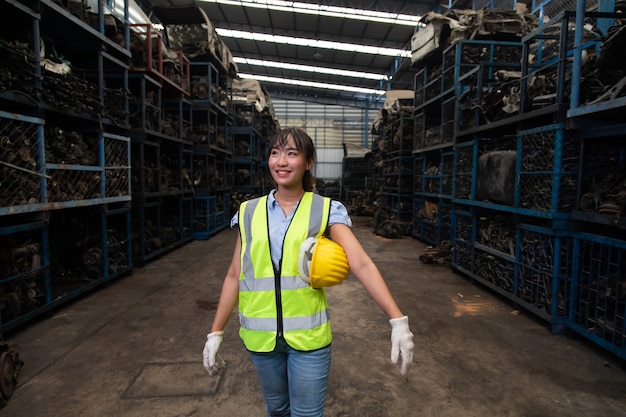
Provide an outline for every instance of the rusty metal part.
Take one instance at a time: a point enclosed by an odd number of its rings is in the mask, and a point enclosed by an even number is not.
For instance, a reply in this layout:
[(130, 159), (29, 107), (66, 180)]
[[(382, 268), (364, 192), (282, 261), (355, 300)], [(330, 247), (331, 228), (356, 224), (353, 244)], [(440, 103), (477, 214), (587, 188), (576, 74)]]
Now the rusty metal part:
[(419, 258), (421, 262), (427, 264), (431, 264), (448, 265), (450, 261), (451, 257), (452, 249), (450, 241), (446, 240), (447, 241), (442, 241), (440, 245), (436, 247), (428, 247), (424, 253), (420, 254)]
[(6, 406), (14, 391), (17, 385), (20, 371), (24, 364), (24, 363), (19, 357), (18, 352), (11, 348), (9, 346), (4, 340), (0, 340), (0, 408)]

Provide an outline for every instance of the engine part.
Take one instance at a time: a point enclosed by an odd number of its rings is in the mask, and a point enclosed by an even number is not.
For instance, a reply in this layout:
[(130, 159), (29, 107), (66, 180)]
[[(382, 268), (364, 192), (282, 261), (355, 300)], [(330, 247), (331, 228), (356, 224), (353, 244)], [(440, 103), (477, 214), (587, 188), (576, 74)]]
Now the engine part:
[(0, 339), (0, 408), (5, 407), (13, 394), (17, 385), (19, 373), (24, 364), (24, 362), (19, 358), (19, 354), (6, 343), (6, 341)]

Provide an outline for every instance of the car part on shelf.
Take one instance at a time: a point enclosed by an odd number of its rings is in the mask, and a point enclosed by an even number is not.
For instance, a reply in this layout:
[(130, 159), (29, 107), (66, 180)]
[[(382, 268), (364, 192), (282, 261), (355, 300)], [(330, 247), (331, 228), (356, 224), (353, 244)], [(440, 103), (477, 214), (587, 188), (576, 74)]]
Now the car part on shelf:
[(17, 385), (19, 373), (24, 364), (24, 362), (19, 358), (19, 354), (13, 349), (9, 347), (8, 343), (0, 338), (0, 409), (7, 405)]

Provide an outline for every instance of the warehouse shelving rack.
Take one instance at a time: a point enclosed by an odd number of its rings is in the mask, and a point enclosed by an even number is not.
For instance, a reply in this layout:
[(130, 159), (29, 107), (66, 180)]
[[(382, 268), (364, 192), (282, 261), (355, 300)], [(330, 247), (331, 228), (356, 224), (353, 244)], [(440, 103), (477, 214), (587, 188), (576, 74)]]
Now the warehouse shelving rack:
[(251, 195), (261, 195), (266, 189), (268, 184), (266, 178), (264, 160), (267, 155), (267, 148), (268, 138), (262, 135), (262, 115), (257, 111), (255, 102), (232, 101), (231, 105), (234, 122), (228, 131), (233, 141), (233, 183), (232, 187), (235, 192)]
[(566, 324), (573, 246), (569, 231), (571, 224), (571, 209), (575, 196), (575, 168), (578, 164), (577, 143), (568, 133), (564, 124), (544, 124), (555, 116), (540, 112), (535, 119), (526, 114), (509, 117), (496, 124), (484, 124), (457, 133), (454, 149), (455, 158), (452, 202), (455, 208), (453, 234), (453, 258), (451, 266), (518, 304), (548, 322), (553, 332), (563, 332)]
[(350, 213), (367, 215), (371, 215), (374, 202), (377, 198), (377, 192), (374, 186), (374, 173), (373, 154), (369, 152), (363, 156), (344, 156), (342, 161), (341, 193), (340, 200), (347, 206)]
[(223, 210), (228, 210), (233, 176), (233, 142), (229, 131), (232, 124), (232, 116), (228, 111), (227, 97), (228, 85), (228, 77), (211, 62), (199, 62), (191, 61), (193, 114), (192, 122), (193, 140), (193, 169), (194, 191), (192, 212), (193, 234), (195, 239), (206, 239), (228, 226), (229, 219)]
[(192, 148), (190, 143), (162, 137), (149, 137), (145, 139), (134, 139), (133, 148), (134, 152), (133, 173), (134, 182), (133, 193), (133, 219), (134, 259), (139, 266), (193, 239), (189, 215), (192, 203)]
[[(626, 239), (621, 218), (624, 206), (619, 203), (620, 175), (624, 170), (623, 120), (623, 94), (605, 94), (602, 101), (593, 100), (592, 89), (584, 87), (590, 75), (579, 72), (582, 51), (595, 52), (608, 47), (597, 34), (587, 37), (581, 25), (620, 17), (616, 14), (589, 12), (564, 11), (523, 39), (523, 55), (519, 85), (519, 111), (491, 122), (476, 111), (468, 112), (459, 104), (460, 118), (454, 146), (455, 158), (452, 267), (484, 284), (548, 322), (555, 333), (570, 329), (625, 359), (624, 318), (626, 310), (621, 289), (626, 283), (622, 257)], [(504, 197), (484, 199), (486, 178), (481, 178), (480, 162), (495, 151), (515, 154), (515, 168), (507, 167), (513, 192)], [(484, 91), (487, 62), (477, 70), (476, 91)], [(484, 97), (474, 94), (474, 103), (484, 104)], [(623, 71), (618, 59), (614, 71)], [(502, 146), (494, 149), (493, 142)]]
[(372, 152), (374, 159), (373, 164), (375, 171), (373, 186), (377, 193), (376, 207), (374, 215), (376, 229), (387, 221), (399, 224), (395, 227), (401, 234), (410, 235), (411, 230), (413, 179), (413, 163), (411, 155), (414, 137), (414, 127), (412, 107), (403, 105), (398, 111), (387, 113), (377, 133), (378, 139), (373, 141), (374, 145)]
[(171, 50), (165, 51), (163, 39), (161, 32), (155, 30), (152, 24), (139, 23), (141, 24), (129, 24), (131, 37), (130, 41), (134, 43), (133, 54), (131, 61), (131, 71), (149, 75), (160, 82), (178, 90), (185, 95), (189, 95), (190, 89), (190, 60), (180, 51)]
[(159, 61), (151, 61), (152, 54), (159, 38), (149, 27), (145, 29), (150, 36), (144, 39), (147, 50), (138, 56), (134, 56), (129, 75), (129, 86), (137, 106), (131, 130), (133, 160), (132, 165), (132, 208), (133, 258), (139, 266), (193, 240), (192, 222), (193, 172), (193, 147), (192, 138), (193, 104), (189, 96), (189, 64), (185, 58), (173, 63), (174, 72), (169, 72), (166, 65)]
[(626, 241), (623, 237), (617, 238), (605, 235), (577, 232), (573, 234), (575, 255), (572, 280), (570, 304), (567, 325), (572, 330), (620, 357), (626, 360), (626, 300), (624, 294), (624, 286), (626, 282), (626, 275), (624, 271), (624, 261), (626, 254)]
[[(104, 3), (92, 12), (96, 23), (90, 22), (84, 10), (70, 11), (52, 0), (24, 1), (7, 0), (0, 5), (0, 38), (3, 68), (8, 76), (0, 87), (0, 128), (3, 138), (1, 165), (3, 189), (0, 206), (1, 253), (11, 258), (1, 260), (0, 297), (5, 301), (0, 311), (0, 333), (12, 329), (108, 281), (132, 271), (130, 216), (130, 144), (126, 87), (130, 56), (128, 42), (120, 46), (104, 23), (104, 13), (109, 11)], [(79, 223), (85, 225), (84, 233), (74, 234), (72, 227)], [(127, 21), (122, 21), (122, 38), (127, 39)], [(69, 249), (58, 244), (63, 239), (72, 244)], [(127, 13), (126, 1), (117, 5)], [(43, 57), (38, 53), (43, 45), (47, 53)]]
[[(626, 247), (623, 190), (626, 146), (623, 142), (625, 131), (623, 117), (625, 106), (623, 80), (625, 75), (623, 63), (623, 44), (611, 44), (615, 34), (623, 33), (623, 25), (618, 24), (621, 14), (604, 12), (565, 13), (561, 19), (575, 24), (576, 30), (584, 23), (594, 23), (601, 29), (600, 33), (613, 34), (603, 38), (581, 39), (581, 33), (567, 33), (574, 40), (569, 43), (568, 56), (572, 63), (569, 105), (567, 112), (567, 125), (579, 143), (579, 162), (576, 181), (576, 197), (572, 213), (572, 235), (574, 250), (569, 307), (566, 324), (568, 328), (621, 358), (626, 360), (626, 299), (623, 289), (626, 285), (626, 270), (624, 264), (624, 251)], [(594, 75), (586, 68), (578, 67), (585, 49), (599, 45), (599, 55), (596, 61), (599, 77), (595, 83), (606, 87), (602, 90), (590, 87), (589, 80), (594, 81)]]
[(556, 333), (564, 332), (569, 309), (574, 253), (573, 239), (567, 229), (554, 229), (548, 224), (538, 224), (536, 219), (513, 215), (501, 211), (469, 206), (454, 205), (453, 213), (453, 255), (451, 264), (452, 268), (472, 278), (512, 301), (549, 323), (551, 330)]
[(426, 151), (415, 153), (413, 157), (413, 221), (412, 228), (414, 237), (434, 245), (438, 245), (445, 241), (451, 241), (451, 203), (453, 176), (454, 154), (451, 149), (447, 148), (432, 148)]

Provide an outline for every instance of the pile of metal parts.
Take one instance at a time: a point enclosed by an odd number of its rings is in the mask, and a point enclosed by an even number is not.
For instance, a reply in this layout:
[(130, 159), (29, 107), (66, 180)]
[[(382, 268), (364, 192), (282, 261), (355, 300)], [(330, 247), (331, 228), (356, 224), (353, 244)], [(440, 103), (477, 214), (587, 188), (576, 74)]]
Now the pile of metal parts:
[(39, 203), (41, 199), (41, 189), (40, 185), (41, 175), (39, 171), (38, 135), (39, 126), (21, 121), (6, 119), (0, 126), (0, 176), (2, 184), (0, 188), (0, 207), (7, 207)]
[[(413, 111), (414, 93), (412, 90), (392, 90), (386, 92), (386, 98), (376, 118), (372, 124), (371, 133), (374, 135), (382, 136), (384, 128), (393, 122), (402, 118), (402, 116), (411, 116)], [(385, 148), (384, 144), (379, 144)]]
[(20, 41), (8, 42), (0, 39), (0, 93), (12, 92), (36, 99), (37, 95), (35, 89), (35, 59), (28, 44)]
[(167, 135), (173, 137), (186, 141), (191, 137), (190, 123), (185, 121), (181, 119), (176, 111), (163, 111), (161, 123), (161, 132)]
[(349, 213), (356, 216), (366, 216), (370, 217), (374, 215), (375, 211), (375, 206), (372, 202), (371, 192), (369, 191), (357, 190), (359, 191), (351, 191), (348, 199), (344, 199), (342, 200), (348, 210)]
[(219, 105), (222, 109), (227, 109), (229, 103), (227, 90), (216, 83), (210, 83), (207, 76), (191, 75), (191, 83), (190, 94), (193, 100), (206, 100), (211, 99), (211, 102)]
[[(520, 135), (522, 154), (518, 156), (522, 158), (521, 163), (522, 169), (519, 182), (520, 203), (522, 207), (545, 211), (549, 211), (553, 209), (563, 212), (571, 211), (575, 206), (577, 191), (577, 183), (579, 164), (579, 142), (571, 131), (565, 132), (560, 149), (557, 144), (556, 131), (552, 130), (532, 132)], [(555, 170), (554, 161), (554, 155), (556, 151), (560, 153), (561, 164), (559, 173), (558, 207), (553, 207), (551, 198), (553, 194), (554, 178), (544, 173)]]
[(97, 120), (107, 118), (118, 124), (123, 124), (127, 113), (124, 109), (124, 100), (128, 95), (128, 91), (121, 89), (105, 89), (107, 104), (106, 108), (101, 102), (96, 85), (72, 73), (71, 64), (63, 59), (56, 50), (55, 41), (44, 36), (42, 40), (41, 65), (44, 71), (41, 76), (42, 88), (41, 94), (35, 90), (35, 60), (30, 47), (27, 43), (18, 41), (8, 42), (0, 39), (0, 93), (9, 92), (26, 96), (36, 102), (43, 101), (60, 111), (74, 113), (84, 113)]
[[(521, 299), (547, 313), (551, 314), (552, 310), (553, 300), (556, 301), (556, 310), (559, 316), (566, 314), (566, 304), (569, 300), (565, 289), (570, 287), (570, 278), (572, 274), (571, 244), (567, 239), (563, 239), (558, 247), (555, 243), (555, 237), (548, 233), (521, 229), (519, 254), (520, 258), (518, 278), (518, 294)], [(553, 270), (558, 263), (559, 270), (554, 280)]]
[(208, 145), (211, 139), (217, 135), (217, 127), (213, 125), (205, 123), (194, 122), (192, 130), (190, 133), (190, 138), (194, 145)]
[[(371, 133), (379, 137), (377, 143), (372, 152), (374, 159), (373, 165), (377, 176), (381, 181), (379, 185), (383, 187), (394, 188), (398, 191), (405, 188), (412, 193), (412, 162), (406, 166), (400, 162), (399, 155), (409, 156), (413, 149), (413, 139), (414, 125), (412, 116), (414, 108), (413, 103), (415, 93), (411, 90), (393, 90), (387, 92), (387, 97), (376, 118), (372, 125)], [(411, 221), (392, 213), (397, 210), (406, 211), (410, 207), (389, 207), (385, 200), (386, 196), (380, 193), (376, 205), (374, 220), (374, 233), (384, 237), (397, 237), (410, 235), (411, 229)]]
[[(47, 167), (45, 174), (40, 173), (41, 156), (38, 151), (40, 125), (14, 120), (5, 119), (0, 129), (0, 170), (3, 186), (0, 190), (0, 206), (7, 207), (41, 203), (41, 179), (45, 177), (48, 202), (60, 202), (91, 199), (101, 197), (100, 185), (101, 177), (98, 172), (87, 169), (61, 169), (65, 165), (73, 165), (89, 167), (99, 166), (99, 138), (90, 134), (86, 134), (59, 126), (49, 125), (43, 130), (45, 154), (43, 158), (47, 164), (57, 164), (59, 168)], [(128, 181), (123, 181), (120, 191), (124, 191), (124, 184)], [(119, 166), (124, 166), (125, 162), (121, 161)]]
[(626, 176), (619, 156), (624, 150), (621, 138), (617, 138), (613, 141), (608, 142), (594, 141), (587, 143), (584, 162), (583, 193), (580, 198), (579, 205), (581, 211), (599, 213), (610, 219), (618, 226), (625, 227), (623, 222), (626, 211)]
[(152, 29), (151, 25), (147, 24), (136, 27), (136, 31), (131, 31), (130, 36), (131, 67), (134, 69), (156, 74), (184, 91), (190, 91), (190, 86), (188, 83), (189, 74), (187, 73), (188, 67), (184, 65), (185, 59), (183, 52), (179, 50), (175, 50), (168, 48), (161, 36), (156, 36), (160, 33)]
[(53, 295), (59, 297), (72, 290), (71, 285), (99, 279), (104, 277), (104, 261), (108, 261), (107, 267), (109, 275), (126, 270), (130, 266), (126, 251), (128, 239), (124, 226), (118, 228), (111, 222), (106, 231), (106, 259), (104, 254), (103, 239), (103, 233), (100, 227), (100, 218), (86, 213), (76, 213), (72, 218), (67, 218), (68, 214), (53, 212), (50, 223), (50, 234), (51, 242), (50, 247), (51, 273), (53, 284), (53, 289), (58, 292)]
[[(95, 12), (91, 7), (88, 0), (52, 0), (58, 5), (62, 7), (75, 17), (99, 31), (99, 16), (96, 9)], [(107, 37), (116, 42), (120, 42), (120, 36), (122, 36), (123, 25), (121, 23), (113, 14), (105, 13), (103, 17), (104, 21), (104, 33)]]
[(377, 208), (374, 217), (374, 233), (379, 236), (387, 238), (399, 238), (410, 235), (412, 226), (412, 222), (409, 220), (405, 220), (399, 219), (395, 214), (390, 214), (388, 210)]
[(9, 321), (37, 308), (44, 303), (44, 272), (42, 268), (42, 261), (41, 244), (35, 235), (27, 234), (15, 234), (4, 237), (0, 247), (0, 276), (3, 282), (0, 286), (0, 309), (3, 320)]
[(18, 377), (22, 367), (24, 366), (24, 362), (20, 359), (19, 354), (14, 348), (10, 347), (6, 341), (0, 338), (0, 409), (5, 407), (14, 392), (18, 382)]
[(159, 131), (159, 122), (160, 112), (159, 108), (158, 97), (155, 91), (146, 91), (145, 95), (141, 97), (137, 95), (131, 95), (129, 102), (129, 117), (132, 128), (145, 129), (153, 131)]
[(516, 10), (507, 10), (484, 8), (479, 10), (461, 9), (449, 9), (445, 15), (430, 12), (423, 16), (411, 40), (412, 57), (411, 61), (413, 66), (418, 66), (438, 55), (445, 49), (463, 39), (476, 40), (490, 39), (506, 41), (519, 40), (537, 27), (538, 21), (537, 17), (525, 11), (522, 6)]
[[(175, 201), (164, 201), (162, 205), (164, 209), (162, 216), (155, 212), (147, 211), (147, 217), (142, 225), (136, 224), (131, 228), (135, 231), (142, 231), (141, 235), (133, 231), (133, 254), (137, 255), (137, 259), (141, 259), (143, 255), (153, 253), (169, 247), (176, 244), (181, 241), (181, 237), (186, 236), (190, 236), (192, 232), (190, 226), (181, 223), (180, 213), (178, 209), (178, 203)], [(134, 223), (138, 223), (139, 219), (133, 218)], [(144, 245), (143, 254), (141, 247), (142, 241)]]
[[(521, 79), (521, 71), (504, 69), (496, 70), (488, 79), (492, 84), (479, 93), (473, 88), (466, 90), (459, 99), (462, 117), (474, 118), (473, 109), (480, 108), (480, 124), (485, 124), (518, 114), (522, 104), (526, 112), (555, 103), (558, 84), (558, 67), (550, 66), (540, 72), (532, 73), (524, 84)], [(626, 96), (626, 60), (623, 51), (626, 46), (626, 28), (621, 20), (608, 30), (606, 35), (598, 37), (598, 32), (592, 28), (586, 28), (585, 39), (600, 39), (601, 47), (598, 52), (593, 48), (586, 49), (583, 53), (580, 90), (580, 103), (586, 105), (593, 104)], [(567, 65), (565, 72), (563, 101), (568, 104), (571, 92), (571, 65)], [(558, 45), (542, 41), (541, 46), (542, 51), (551, 48), (556, 50)], [(525, 88), (526, 100), (521, 104), (520, 95), (520, 88)], [(466, 120), (460, 124), (472, 128), (472, 123)], [(535, 50), (539, 48), (538, 41), (534, 45)]]
[(202, 8), (193, 3), (182, 6), (152, 6), (151, 11), (151, 18), (154, 18), (164, 26), (164, 31), (167, 35), (168, 47), (173, 50), (180, 51), (191, 61), (198, 62), (212, 62), (221, 68), (225, 69), (229, 77), (236, 77), (238, 68), (229, 49), (221, 39), (209, 18)]
[(439, 246), (436, 247), (430, 246), (419, 256), (420, 261), (425, 264), (436, 264), (440, 265), (445, 266), (449, 265), (451, 259), (452, 247), (451, 241), (447, 240), (441, 242)]
[(603, 37), (600, 52), (589, 56), (584, 62), (582, 70), (581, 95), (581, 102), (585, 104), (592, 104), (615, 99), (626, 96), (626, 54), (623, 53), (626, 46), (626, 26), (623, 19), (611, 27)]
[[(509, 255), (513, 260), (515, 256), (516, 232), (515, 224), (508, 217), (501, 215), (495, 215), (497, 216), (481, 217), (478, 222), (478, 227), (476, 239), (478, 243), (496, 251)], [(476, 266), (476, 270), (482, 278), (493, 283), (498, 287), (506, 290), (512, 293), (514, 282), (514, 262), (510, 261), (498, 256), (495, 256), (488, 251), (482, 250), (477, 250), (475, 260)]]
[(42, 75), (42, 99), (59, 111), (72, 114), (79, 113), (88, 115), (95, 120), (99, 120), (104, 115), (104, 107), (100, 100), (98, 88), (95, 84), (72, 73), (71, 63), (66, 60), (58, 51), (54, 40), (43, 36), (41, 65), (44, 71)]
[(99, 152), (98, 147), (99, 141), (97, 137), (85, 136), (80, 132), (73, 130), (67, 130), (58, 126), (46, 126), (45, 131), (46, 142), (45, 145), (46, 150), (45, 154), (47, 163), (66, 164), (89, 166), (95, 166), (99, 165), (98, 156)]

